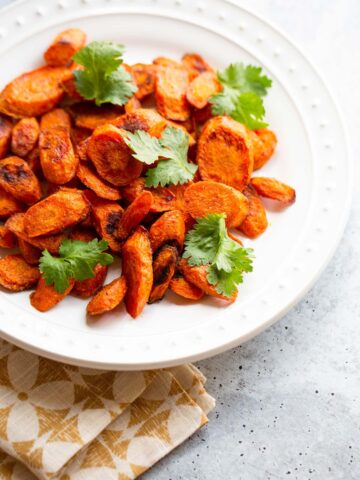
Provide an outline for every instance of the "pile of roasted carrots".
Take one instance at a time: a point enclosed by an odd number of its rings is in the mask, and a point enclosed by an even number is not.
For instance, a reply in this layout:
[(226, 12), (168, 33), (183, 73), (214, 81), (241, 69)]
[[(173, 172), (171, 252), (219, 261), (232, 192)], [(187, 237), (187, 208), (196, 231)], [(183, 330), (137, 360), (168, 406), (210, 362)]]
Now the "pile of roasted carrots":
[[(215, 115), (210, 99), (224, 89), (214, 69), (199, 54), (185, 54), (180, 62), (163, 57), (156, 58), (152, 64), (122, 65), (115, 73), (123, 84), (122, 101), (117, 101), (112, 93), (100, 100), (95, 88), (87, 95), (82, 93), (88, 85), (85, 62), (81, 64), (79, 53), (86, 47), (86, 35), (78, 29), (70, 29), (59, 34), (44, 54), (46, 65), (15, 78), (0, 92), (0, 219), (4, 222), (0, 227), (0, 246), (9, 249), (18, 248), (19, 252), (6, 255), (0, 261), (0, 285), (14, 292), (35, 288), (30, 297), (31, 304), (40, 311), (47, 311), (71, 293), (85, 299), (92, 297), (87, 306), (87, 314), (96, 315), (112, 310), (124, 300), (128, 314), (137, 318), (146, 304), (162, 300), (168, 288), (185, 299), (198, 300), (205, 294), (232, 302), (238, 293), (225, 294), (208, 275), (210, 266), (203, 260), (197, 263), (189, 253), (185, 255), (187, 237), (200, 219), (209, 218), (211, 223), (220, 221), (214, 214), (223, 214), (226, 226), (221, 238), (241, 249), (241, 243), (234, 230), (254, 239), (266, 230), (268, 223), (261, 196), (288, 206), (295, 201), (295, 190), (275, 179), (253, 176), (272, 156), (277, 142), (275, 134), (267, 128), (252, 129), (228, 115)], [(111, 258), (117, 255), (123, 260), (120, 276), (104, 286)], [(107, 82), (117, 89), (116, 78), (105, 75), (100, 88)], [(184, 176), (176, 180), (176, 161), (184, 170)]]

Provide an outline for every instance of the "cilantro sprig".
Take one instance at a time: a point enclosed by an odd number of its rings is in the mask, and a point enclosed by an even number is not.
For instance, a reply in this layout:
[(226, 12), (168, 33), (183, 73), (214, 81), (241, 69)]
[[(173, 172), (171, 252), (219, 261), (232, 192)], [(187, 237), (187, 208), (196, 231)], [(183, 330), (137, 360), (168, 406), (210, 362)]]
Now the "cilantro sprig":
[(82, 97), (88, 100), (94, 100), (98, 106), (104, 103), (110, 103), (118, 105), (124, 105), (137, 89), (132, 80), (131, 75), (120, 65), (123, 63), (122, 56), (124, 49), (123, 45), (106, 41), (94, 41), (89, 44), (77, 52), (73, 57), (74, 61), (85, 68), (74, 71), (76, 88)]
[(263, 121), (265, 113), (262, 97), (266, 95), (268, 90), (272, 84), (272, 80), (262, 73), (262, 68), (251, 65), (246, 66), (241, 63), (230, 64), (224, 71), (218, 73), (218, 78), (223, 88), (221, 92), (212, 96), (209, 101), (212, 105), (212, 113), (215, 115), (227, 115), (244, 124), (251, 129), (265, 128), (268, 124)]
[(144, 131), (138, 130), (133, 133), (128, 132), (125, 141), (133, 152), (133, 157), (148, 165), (158, 162), (155, 167), (147, 170), (145, 183), (147, 187), (155, 187), (159, 186), (183, 184), (193, 179), (194, 175), (197, 170), (197, 165), (188, 162), (187, 157), (189, 145), (189, 140), (187, 135), (182, 129), (173, 127), (167, 127), (162, 134), (160, 139), (153, 137)]
[(209, 214), (206, 216), (198, 219), (193, 229), (188, 232), (185, 242), (185, 249), (183, 257), (187, 259), (190, 266), (203, 265), (209, 265), (209, 269), (207, 278), (210, 284), (214, 285), (218, 293), (222, 294), (229, 297), (236, 291), (237, 285), (243, 282), (243, 276), (244, 272), (250, 272), (254, 269), (252, 264), (253, 256), (253, 250), (242, 247), (228, 236), (225, 220), (225, 214)]
[(63, 293), (69, 286), (69, 280), (72, 278), (80, 281), (95, 277), (94, 269), (97, 264), (108, 265), (112, 263), (113, 259), (112, 255), (103, 252), (107, 249), (108, 245), (107, 241), (95, 239), (89, 242), (85, 242), (78, 240), (73, 240), (65, 239), (61, 244), (59, 251), (59, 257), (52, 256), (48, 250), (44, 250), (40, 259), (39, 268), (47, 285), (54, 285), (56, 292)]

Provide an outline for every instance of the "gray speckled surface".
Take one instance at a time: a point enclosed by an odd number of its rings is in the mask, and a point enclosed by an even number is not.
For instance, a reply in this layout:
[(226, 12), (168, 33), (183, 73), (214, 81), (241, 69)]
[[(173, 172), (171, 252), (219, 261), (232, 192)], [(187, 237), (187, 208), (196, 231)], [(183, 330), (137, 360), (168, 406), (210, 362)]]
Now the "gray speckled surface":
[[(208, 378), (207, 389), (217, 400), (217, 407), (210, 417), (209, 424), (143, 476), (144, 480), (194, 480), (198, 479), (261, 480), (341, 480), (360, 480), (360, 274), (358, 269), (360, 257), (360, 189), (357, 182), (353, 208), (345, 234), (334, 258), (315, 286), (299, 305), (274, 326), (243, 346), (197, 364)], [(360, 131), (359, 109), (360, 105), (360, 0), (242, 0), (242, 4), (263, 15), (281, 28), (309, 53), (334, 91), (342, 108), (355, 150), (355, 161), (360, 153), (356, 140)], [(8, 2), (0, 0), (0, 5)]]
[[(208, 378), (207, 389), (217, 400), (217, 407), (211, 415), (209, 424), (145, 475), (143, 480), (185, 480), (225, 478), (231, 480), (341, 480), (360, 480), (360, 274), (359, 270), (360, 250), (360, 188), (357, 180), (353, 209), (344, 237), (332, 261), (315, 286), (299, 305), (277, 324), (243, 346), (197, 364)], [(355, 149), (355, 161), (360, 150), (355, 141), (359, 137), (360, 79), (360, 2), (356, 0), (248, 0), (240, 2), (258, 12), (288, 33), (309, 54), (312, 61), (316, 63), (339, 100)]]

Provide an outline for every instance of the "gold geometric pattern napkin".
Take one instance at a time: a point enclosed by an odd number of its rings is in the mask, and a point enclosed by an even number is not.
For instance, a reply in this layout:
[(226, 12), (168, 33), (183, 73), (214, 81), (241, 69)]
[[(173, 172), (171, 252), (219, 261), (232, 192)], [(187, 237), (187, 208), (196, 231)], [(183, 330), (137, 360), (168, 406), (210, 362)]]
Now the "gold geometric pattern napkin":
[(205, 378), (195, 366), (187, 365), (161, 370), (134, 372), (99, 371), (61, 364), (22, 350), (0, 339), (0, 480), (128, 480), (136, 478), (186, 439), (207, 422), (207, 413), (214, 407), (215, 401), (204, 389)]

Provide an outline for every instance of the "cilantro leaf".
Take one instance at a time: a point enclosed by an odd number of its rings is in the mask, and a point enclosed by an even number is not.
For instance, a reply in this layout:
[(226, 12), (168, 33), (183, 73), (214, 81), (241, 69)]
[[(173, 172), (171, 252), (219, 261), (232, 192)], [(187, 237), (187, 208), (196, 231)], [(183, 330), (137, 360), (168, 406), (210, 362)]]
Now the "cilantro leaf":
[(186, 162), (180, 162), (174, 159), (172, 159), (159, 161), (157, 166), (148, 170), (145, 175), (146, 179), (145, 183), (147, 187), (155, 187), (159, 186), (184, 184), (192, 180), (197, 170), (197, 165)]
[(262, 121), (265, 113), (262, 97), (266, 95), (268, 89), (272, 84), (272, 80), (262, 73), (262, 68), (251, 65), (246, 66), (241, 63), (230, 64), (223, 72), (218, 72), (218, 78), (224, 89), (219, 93), (214, 95), (209, 99), (212, 106), (212, 113), (215, 115), (228, 115), (251, 129), (263, 128), (268, 125)]
[(162, 153), (163, 149), (157, 137), (153, 137), (146, 132), (142, 130), (138, 130), (133, 133), (129, 132), (126, 133), (126, 137), (123, 138), (125, 142), (133, 152), (133, 157), (142, 162), (148, 165), (152, 164), (159, 159)]
[(188, 137), (182, 129), (173, 127), (167, 127), (162, 134), (160, 139), (153, 137), (146, 132), (139, 130), (132, 134), (128, 132), (125, 141), (132, 151), (134, 158), (148, 165), (158, 162), (154, 168), (148, 169), (145, 175), (147, 187), (155, 187), (159, 186), (183, 184), (193, 179), (194, 175), (197, 170), (197, 165), (188, 162), (187, 157), (189, 142)]
[(69, 280), (72, 278), (79, 281), (94, 277), (94, 269), (97, 264), (108, 265), (113, 262), (113, 256), (104, 252), (108, 246), (107, 242), (103, 240), (99, 241), (95, 239), (89, 242), (85, 242), (77, 240), (70, 240), (66, 239), (62, 243), (59, 250), (59, 257), (54, 257), (46, 250), (42, 251), (39, 267), (45, 281), (49, 285), (54, 285), (55, 290), (62, 294), (69, 286)]
[(218, 73), (219, 80), (223, 85), (245, 93), (246, 92), (252, 92), (260, 96), (264, 96), (267, 94), (267, 90), (272, 84), (272, 80), (265, 75), (262, 75), (262, 68), (257, 66), (251, 65), (246, 66), (242, 63), (234, 63), (236, 64), (231, 64), (223, 71)]
[(124, 105), (127, 101), (138, 88), (133, 84), (131, 75), (121, 66), (122, 62), (122, 56), (124, 49), (123, 45), (105, 41), (101, 42), (95, 40), (77, 52), (73, 57), (74, 61), (86, 68), (74, 71), (74, 75), (76, 80), (76, 89), (86, 100), (95, 100), (96, 104), (100, 105), (107, 102), (119, 105)]
[(151, 187), (182, 184), (186, 183), (193, 179), (198, 167), (194, 164), (187, 162), (187, 156), (189, 145), (189, 138), (181, 128), (167, 127), (164, 131), (160, 139), (160, 144), (162, 148), (161, 157), (168, 159), (158, 162), (156, 167), (149, 169), (146, 173), (146, 186)]
[(245, 249), (231, 239), (228, 235), (226, 227), (224, 214), (210, 214), (197, 220), (197, 222), (193, 229), (188, 232), (185, 242), (185, 249), (183, 257), (186, 258), (191, 266), (198, 265), (209, 265), (208, 278), (209, 283), (215, 286), (217, 292), (226, 296), (231, 296), (236, 290), (238, 284), (242, 283), (243, 279), (243, 273), (252, 271), (252, 249)]
[(265, 114), (265, 111), (262, 99), (257, 95), (253, 93), (250, 92), (242, 94), (238, 97), (233, 111), (231, 116), (236, 120), (246, 125), (252, 130), (261, 128), (265, 128), (268, 124), (262, 121)]

